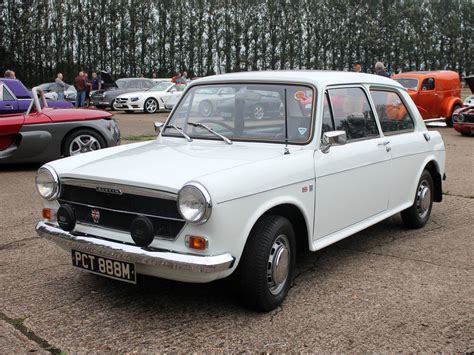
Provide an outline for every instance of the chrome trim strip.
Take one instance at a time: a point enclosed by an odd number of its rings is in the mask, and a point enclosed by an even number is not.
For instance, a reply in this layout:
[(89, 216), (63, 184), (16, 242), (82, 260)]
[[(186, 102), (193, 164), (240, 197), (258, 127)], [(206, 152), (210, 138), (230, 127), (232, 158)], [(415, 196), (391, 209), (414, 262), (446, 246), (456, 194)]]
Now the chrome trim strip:
[(36, 225), (36, 230), (39, 236), (52, 241), (64, 248), (77, 250), (124, 261), (181, 271), (193, 273), (213, 273), (228, 270), (233, 266), (235, 258), (231, 254), (227, 253), (219, 255), (207, 256), (192, 255), (141, 247), (114, 242), (94, 237), (96, 236), (67, 232), (41, 221)]
[(62, 185), (68, 185), (89, 188), (96, 190), (97, 187), (116, 189), (120, 189), (124, 193), (148, 197), (152, 197), (170, 200), (177, 201), (177, 194), (169, 192), (147, 188), (127, 185), (116, 183), (98, 181), (63, 177), (65, 178), (60, 178)]
[(183, 219), (179, 219), (170, 217), (166, 217), (157, 215), (152, 215), (141, 213), (130, 211), (119, 210), (103, 207), (96, 205), (90, 205), (88, 204), (71, 201), (59, 198), (58, 200), (65, 203), (74, 204), (90, 208), (96, 208), (119, 213), (136, 215), (149, 217), (154, 218), (170, 220), (181, 222), (187, 222)]

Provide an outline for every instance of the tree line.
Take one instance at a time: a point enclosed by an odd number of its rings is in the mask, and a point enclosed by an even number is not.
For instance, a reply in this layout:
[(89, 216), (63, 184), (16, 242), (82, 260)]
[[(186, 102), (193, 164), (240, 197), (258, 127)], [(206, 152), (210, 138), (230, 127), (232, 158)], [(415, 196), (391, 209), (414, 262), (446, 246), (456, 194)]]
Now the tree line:
[(360, 61), (364, 71), (371, 71), (376, 60), (384, 61), (391, 73), (400, 71), (450, 69), (464, 75), (472, 73), (474, 1), (468, 0), (204, 0), (0, 0), (0, 70), (13, 69), (25, 83), (31, 85), (53, 80), (57, 72), (62, 72), (69, 83), (79, 70), (106, 70), (117, 77), (158, 74), (161, 78), (186, 69), (192, 76), (204, 76), (218, 73), (254, 70), (302, 69), (349, 70), (353, 61)]

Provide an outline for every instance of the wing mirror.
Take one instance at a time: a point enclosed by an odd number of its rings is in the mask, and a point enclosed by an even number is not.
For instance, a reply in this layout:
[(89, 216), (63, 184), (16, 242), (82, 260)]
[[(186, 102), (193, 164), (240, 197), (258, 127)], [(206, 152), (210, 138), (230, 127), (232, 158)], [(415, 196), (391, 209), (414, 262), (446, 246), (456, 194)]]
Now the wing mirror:
[(162, 128), (163, 128), (164, 124), (163, 122), (154, 122), (154, 129), (156, 134), (159, 134), (160, 133)]
[(328, 153), (331, 146), (344, 145), (346, 144), (347, 140), (346, 132), (344, 131), (332, 131), (328, 132), (325, 132), (321, 140), (321, 151), (324, 153)]

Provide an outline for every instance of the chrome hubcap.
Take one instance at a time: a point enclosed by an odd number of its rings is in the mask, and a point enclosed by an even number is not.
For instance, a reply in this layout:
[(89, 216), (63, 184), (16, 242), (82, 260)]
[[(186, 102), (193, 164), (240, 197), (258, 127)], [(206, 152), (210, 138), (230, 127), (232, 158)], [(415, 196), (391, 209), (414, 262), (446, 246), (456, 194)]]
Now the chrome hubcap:
[(90, 135), (80, 135), (75, 138), (71, 143), (69, 149), (70, 156), (72, 156), (83, 153), (87, 152), (101, 149), (101, 147), (100, 143), (97, 139)]
[(277, 237), (273, 244), (269, 255), (267, 267), (267, 282), (270, 292), (275, 295), (281, 292), (287, 282), (290, 262), (290, 252), (289, 241), (286, 235), (281, 234)]
[(254, 115), (257, 120), (263, 119), (264, 115), (264, 110), (262, 106), (256, 106), (255, 109)]
[(420, 184), (418, 188), (416, 200), (417, 201), (416, 205), (419, 216), (422, 218), (426, 217), (427, 214), (429, 210), (431, 203), (431, 197), (430, 188), (428, 182), (424, 179)]
[(153, 100), (148, 100), (145, 105), (148, 112), (155, 112), (157, 108), (157, 103)]

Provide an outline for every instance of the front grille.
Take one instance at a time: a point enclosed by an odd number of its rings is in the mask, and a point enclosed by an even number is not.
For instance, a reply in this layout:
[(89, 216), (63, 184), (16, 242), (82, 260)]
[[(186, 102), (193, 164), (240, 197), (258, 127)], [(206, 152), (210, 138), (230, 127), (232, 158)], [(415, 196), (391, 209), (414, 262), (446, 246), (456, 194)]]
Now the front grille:
[(129, 100), (126, 98), (117, 98), (116, 101), (118, 103), (125, 103)]
[(185, 223), (178, 211), (176, 201), (168, 199), (162, 198), (138, 195), (129, 193), (117, 194), (105, 192), (99, 192), (93, 188), (63, 184), (61, 194), (59, 200), (60, 204), (69, 204), (74, 208), (77, 222), (113, 229), (126, 232), (130, 232), (130, 226), (134, 218), (138, 216), (145, 216), (149, 218), (154, 226), (155, 236), (159, 238), (170, 239), (175, 239)]

